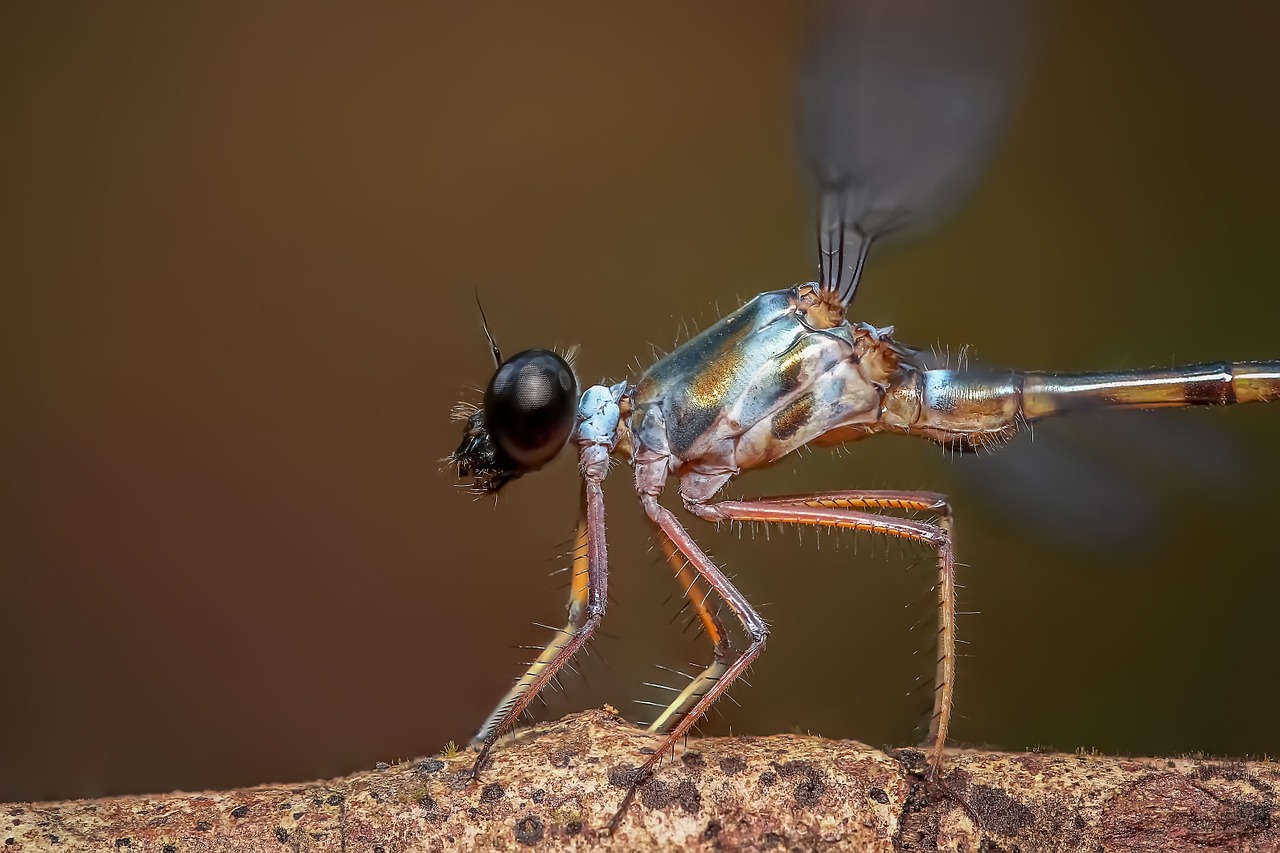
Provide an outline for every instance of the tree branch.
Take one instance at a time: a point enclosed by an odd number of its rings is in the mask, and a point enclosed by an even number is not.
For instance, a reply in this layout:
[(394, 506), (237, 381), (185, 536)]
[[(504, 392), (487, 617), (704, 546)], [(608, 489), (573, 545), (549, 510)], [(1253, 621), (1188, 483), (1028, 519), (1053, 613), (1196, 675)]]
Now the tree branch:
[(326, 782), (215, 792), (0, 806), (0, 844), (7, 851), (264, 851), (413, 851), (467, 849), (764, 849), (1169, 851), (1174, 850), (1280, 850), (1280, 816), (1276, 815), (1280, 765), (1273, 761), (1227, 762), (1184, 759), (1127, 759), (1098, 756), (957, 751), (949, 755), (944, 784), (929, 786), (915, 771), (923, 769), (923, 753), (906, 749), (890, 755), (854, 742), (793, 735), (696, 739), (642, 788), (614, 836), (602, 832), (625, 793), (629, 770), (653, 738), (602, 710), (531, 728), (522, 737), (500, 746), (479, 782), (469, 779), (471, 754), (414, 761)]

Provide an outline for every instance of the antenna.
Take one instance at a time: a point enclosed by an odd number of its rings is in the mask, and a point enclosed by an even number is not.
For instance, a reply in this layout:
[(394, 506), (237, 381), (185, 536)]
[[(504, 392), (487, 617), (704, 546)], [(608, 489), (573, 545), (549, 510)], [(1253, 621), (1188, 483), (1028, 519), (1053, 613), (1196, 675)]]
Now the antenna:
[(475, 295), (477, 306), (481, 316), (483, 329), (490, 346), (495, 363), (495, 367), (501, 367), (503, 361), (500, 350), (490, 331), (485, 313), (484, 313), (477, 288)]

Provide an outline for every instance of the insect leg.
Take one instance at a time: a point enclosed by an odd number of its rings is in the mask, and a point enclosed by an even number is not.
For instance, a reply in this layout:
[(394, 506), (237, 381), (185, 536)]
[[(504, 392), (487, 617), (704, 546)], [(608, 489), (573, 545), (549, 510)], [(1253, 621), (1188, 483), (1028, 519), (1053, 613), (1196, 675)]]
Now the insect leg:
[[(940, 770), (952, 713), (956, 659), (956, 584), (951, 512), (946, 497), (936, 492), (876, 491), (844, 491), (689, 506), (692, 511), (708, 521), (746, 521), (799, 524), (858, 530), (923, 542), (938, 550), (939, 646), (929, 738), (932, 742), (931, 772), (935, 777)], [(881, 509), (931, 512), (938, 517), (934, 524), (858, 511), (863, 509)]]
[(728, 688), (754, 661), (763, 649), (768, 633), (768, 626), (746, 599), (702, 550), (672, 513), (660, 504), (653, 494), (641, 494), (642, 505), (648, 515), (702, 581), (718, 594), (738, 618), (747, 634), (749, 643), (724, 669), (717, 679), (707, 683), (704, 692), (672, 727), (658, 747), (635, 772), (628, 792), (609, 824), (609, 832), (613, 831), (622, 820), (639, 787), (650, 775), (663, 758)]
[(501, 701), (471, 742), (480, 751), (472, 769), (473, 779), (477, 776), (495, 743), (513, 724), (538, 694), (590, 638), (598, 626), (604, 613), (607, 594), (607, 567), (602, 490), (599, 481), (588, 477), (583, 480), (582, 505), (575, 544), (568, 621)]
[(675, 579), (694, 610), (714, 648), (714, 660), (695, 677), (647, 728), (651, 732), (661, 732), (695, 703), (723, 676), (733, 651), (729, 636), (719, 618), (707, 602), (710, 592), (700, 581), (691, 563), (659, 528), (659, 543), (667, 560), (675, 569)]

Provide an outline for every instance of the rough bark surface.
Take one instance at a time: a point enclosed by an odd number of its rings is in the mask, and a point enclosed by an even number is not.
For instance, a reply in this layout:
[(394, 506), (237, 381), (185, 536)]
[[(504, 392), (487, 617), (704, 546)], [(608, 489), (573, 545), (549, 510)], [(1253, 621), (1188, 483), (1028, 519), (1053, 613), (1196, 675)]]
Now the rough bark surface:
[(1186, 759), (1128, 759), (1089, 755), (993, 753), (967, 750), (950, 753), (944, 780), (950, 794), (916, 776), (924, 757), (914, 749), (887, 754), (855, 742), (791, 735), (694, 740), (640, 789), (622, 824), (611, 837), (602, 831), (625, 794), (629, 769), (653, 739), (607, 712), (597, 710), (536, 727), (498, 749), (478, 782), (470, 778), (471, 755), (427, 758), (324, 782), (213, 792), (0, 806), (0, 851), (246, 851), (360, 851), (390, 853), (465, 849), (618, 850), (679, 849), (768, 850), (1137, 851), (1280, 850), (1279, 764), (1272, 761), (1229, 762)]

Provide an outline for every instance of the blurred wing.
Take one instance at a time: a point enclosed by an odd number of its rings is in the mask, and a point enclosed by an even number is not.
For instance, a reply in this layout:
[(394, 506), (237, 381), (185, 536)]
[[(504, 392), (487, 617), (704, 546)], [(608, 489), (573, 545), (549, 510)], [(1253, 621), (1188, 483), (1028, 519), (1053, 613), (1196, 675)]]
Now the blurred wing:
[(1238, 445), (1219, 419), (1197, 418), (1186, 410), (1167, 409), (1141, 412), (1110, 412), (1036, 424), (1034, 431), (989, 456), (959, 458), (954, 470), (984, 512), (1012, 535), (1021, 535), (1042, 545), (1048, 540), (1055, 550), (1081, 552), (1147, 548), (1174, 506), (1171, 497), (1194, 493), (1200, 500), (1247, 500), (1264, 486), (1249, 465), (1249, 450)]
[(1027, 55), (1037, 3), (1025, 0), (818, 0), (814, 2), (801, 91), (801, 133), (819, 195), (818, 226), (820, 281), (825, 287), (837, 289), (844, 304), (853, 296), (871, 242), (889, 233), (929, 225), (946, 213), (974, 186), (992, 151)]

